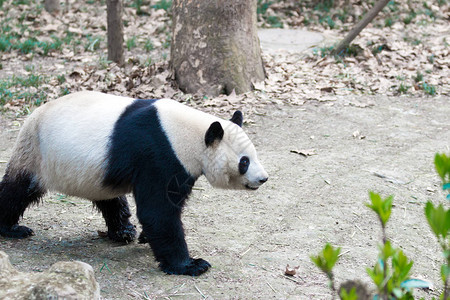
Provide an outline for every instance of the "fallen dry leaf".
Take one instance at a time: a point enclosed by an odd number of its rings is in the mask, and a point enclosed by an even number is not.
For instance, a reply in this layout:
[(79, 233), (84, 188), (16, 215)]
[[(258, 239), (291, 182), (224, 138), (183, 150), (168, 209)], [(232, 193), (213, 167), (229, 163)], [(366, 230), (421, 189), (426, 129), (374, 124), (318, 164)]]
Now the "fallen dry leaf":
[(317, 153), (315, 149), (304, 149), (300, 150), (292, 150), (289, 152), (299, 154), (306, 157), (314, 155), (317, 155)]
[(298, 266), (291, 268), (288, 263), (285, 270), (285, 273), (284, 274), (288, 276), (292, 276), (296, 275), (297, 271), (299, 268), (299, 266)]

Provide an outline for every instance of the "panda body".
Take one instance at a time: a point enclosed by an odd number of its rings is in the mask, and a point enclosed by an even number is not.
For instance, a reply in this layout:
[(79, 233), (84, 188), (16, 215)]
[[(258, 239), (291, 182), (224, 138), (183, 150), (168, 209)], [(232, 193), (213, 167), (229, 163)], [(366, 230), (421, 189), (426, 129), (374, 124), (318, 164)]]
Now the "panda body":
[(185, 240), (181, 220), (182, 207), (198, 177), (204, 174), (212, 185), (220, 188), (255, 189), (267, 180), (267, 175), (257, 158), (255, 148), (241, 128), (243, 116), (237, 112), (229, 122), (168, 99), (150, 100), (139, 100), (93, 92), (78, 92), (50, 102), (35, 110), (26, 121), (19, 135), (10, 161), (0, 186), (0, 234), (9, 237), (24, 237), (34, 234), (30, 228), (18, 225), (18, 220), (28, 205), (37, 201), (49, 190), (92, 200), (105, 219), (109, 237), (117, 241), (128, 242), (133, 240), (136, 233), (133, 225), (128, 221), (130, 214), (125, 194), (132, 192), (135, 198), (138, 218), (144, 229), (139, 240), (148, 241), (160, 266), (166, 273), (198, 275), (206, 271), (210, 265), (204, 260), (190, 258)]

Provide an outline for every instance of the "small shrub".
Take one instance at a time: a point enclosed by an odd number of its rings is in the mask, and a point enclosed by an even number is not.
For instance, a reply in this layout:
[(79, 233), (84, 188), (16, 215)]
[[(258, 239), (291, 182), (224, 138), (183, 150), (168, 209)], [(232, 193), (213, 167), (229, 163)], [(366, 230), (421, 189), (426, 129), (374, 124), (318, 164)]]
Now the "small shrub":
[[(406, 257), (402, 250), (393, 247), (387, 238), (385, 229), (391, 215), (393, 198), (392, 196), (383, 199), (379, 194), (369, 192), (371, 202), (365, 204), (376, 213), (382, 228), (382, 243), (379, 247), (378, 259), (374, 267), (365, 269), (377, 288), (377, 294), (373, 297), (367, 294), (367, 289), (358, 282), (348, 281), (342, 284), (339, 290), (339, 296), (345, 300), (368, 299), (395, 299), (414, 300), (412, 288), (430, 288), (430, 283), (417, 279), (410, 280), (409, 274), (414, 263)], [(441, 275), (444, 285), (444, 290), (439, 299), (449, 299), (450, 295), (449, 279), (450, 275), (450, 209), (446, 209), (443, 203), (435, 206), (429, 200), (424, 208), (425, 216), (442, 249), (444, 263), (441, 267)], [(311, 259), (318, 268), (328, 276), (333, 294), (333, 299), (336, 292), (333, 280), (333, 268), (339, 257), (340, 248), (334, 249), (328, 242), (324, 249), (316, 256), (311, 256)], [(442, 181), (442, 189), (449, 192), (446, 197), (450, 202), (450, 157), (443, 154), (435, 154), (435, 164), (436, 170)]]
[(335, 7), (334, 6), (334, 0), (321, 0), (314, 8), (314, 10), (319, 11), (326, 12), (330, 12), (331, 8)]
[(390, 27), (392, 26), (394, 22), (392, 18), (389, 17), (385, 19), (385, 23), (384, 24), (385, 27)]
[(407, 93), (408, 89), (409, 91), (410, 86), (408, 86), (403, 83), (402, 82), (398, 88), (398, 91), (400, 94)]
[(61, 74), (63, 75), (57, 75), (57, 79), (59, 84), (62, 84), (66, 82), (66, 80), (65, 75)]
[(427, 84), (426, 82), (423, 82), (422, 87), (423, 90), (428, 94), (432, 96), (434, 96), (436, 93), (436, 87), (432, 85)]
[(11, 44), (9, 40), (4, 37), (0, 37), (0, 51), (5, 52), (9, 51), (11, 48)]
[(33, 51), (35, 48), (37, 44), (37, 41), (34, 39), (28, 39), (21, 43), (20, 43), (17, 45), (15, 47), (20, 50), (21, 53), (26, 54), (27, 54)]
[(272, 28), (283, 28), (283, 24), (281, 22), (280, 18), (277, 16), (270, 16), (266, 19)]
[(137, 38), (138, 37), (134, 36), (129, 39), (127, 39), (126, 44), (126, 46), (128, 50), (129, 51), (134, 48), (136, 47), (136, 42)]
[(103, 37), (94, 36), (90, 35), (86, 35), (87, 42), (86, 42), (84, 47), (86, 51), (94, 52), (95, 50), (99, 49), (102, 38)]
[(163, 9), (163, 10), (167, 11), (171, 8), (172, 2), (171, 0), (159, 0), (156, 4), (152, 6), (155, 9)]
[(423, 75), (420, 71), (417, 71), (415, 78), (414, 76), (414, 81), (418, 83), (419, 82), (423, 81), (424, 80)]
[(271, 1), (262, 0), (258, 0), (257, 3), (257, 14), (259, 14), (264, 15), (269, 7), (274, 3)]
[(154, 45), (151, 39), (147, 39), (147, 41), (145, 43), (144, 47), (145, 51), (149, 52), (153, 50), (154, 50)]

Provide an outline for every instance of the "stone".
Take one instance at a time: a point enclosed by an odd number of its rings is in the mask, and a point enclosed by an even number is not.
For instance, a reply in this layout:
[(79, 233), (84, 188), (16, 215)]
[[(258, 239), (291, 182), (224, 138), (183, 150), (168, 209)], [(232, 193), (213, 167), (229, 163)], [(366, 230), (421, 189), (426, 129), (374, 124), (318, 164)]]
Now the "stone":
[(100, 299), (100, 292), (99, 285), (95, 278), (93, 268), (88, 264), (78, 261), (63, 261), (55, 263), (47, 270), (43, 272), (32, 272), (30, 273), (17, 271), (10, 263), (8, 255), (4, 252), (0, 250), (0, 299), (68, 299)]

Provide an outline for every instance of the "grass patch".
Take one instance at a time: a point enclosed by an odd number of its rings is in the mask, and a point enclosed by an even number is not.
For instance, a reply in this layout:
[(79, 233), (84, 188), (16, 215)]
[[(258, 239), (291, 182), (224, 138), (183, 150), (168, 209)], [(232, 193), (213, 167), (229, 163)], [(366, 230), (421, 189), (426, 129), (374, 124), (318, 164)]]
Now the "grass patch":
[(90, 34), (89, 34), (85, 36), (85, 37), (87, 41), (85, 42), (84, 47), (86, 51), (93, 52), (99, 49), (100, 48), (100, 44), (103, 38), (103, 37), (98, 36), (94, 36)]
[(398, 88), (398, 90), (397, 88), (398, 93), (402, 94), (407, 93), (410, 87), (411, 86), (408, 86), (402, 82)]
[(144, 45), (144, 48), (146, 52), (149, 52), (155, 49), (154, 45), (152, 41), (153, 40), (148, 39), (147, 40)]
[(126, 46), (128, 50), (129, 51), (137, 46), (136, 45), (137, 38), (136, 36), (132, 36), (132, 37), (126, 40)]
[(36, 105), (40, 105), (44, 101), (47, 99), (46, 93), (42, 91), (35, 93), (27, 90), (32, 87), (37, 89), (41, 85), (47, 82), (48, 80), (45, 76), (41, 75), (31, 74), (26, 77), (17, 76), (13, 75), (13, 76), (0, 81), (0, 105), (3, 106), (8, 102), (16, 99), (24, 101), (27, 103), (32, 103)]
[(152, 6), (155, 9), (162, 9), (166, 11), (167, 11), (171, 8), (172, 4), (172, 1), (170, 0), (159, 0), (156, 4)]
[(421, 87), (424, 91), (425, 93), (430, 95), (433, 96), (436, 94), (436, 87), (425, 82), (423, 82), (421, 86)]

